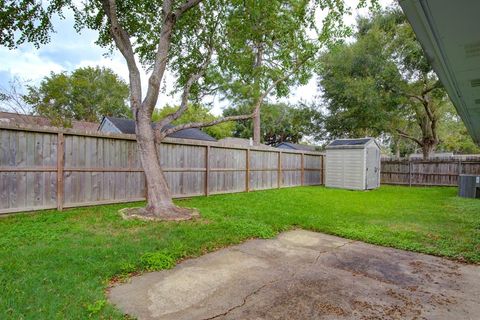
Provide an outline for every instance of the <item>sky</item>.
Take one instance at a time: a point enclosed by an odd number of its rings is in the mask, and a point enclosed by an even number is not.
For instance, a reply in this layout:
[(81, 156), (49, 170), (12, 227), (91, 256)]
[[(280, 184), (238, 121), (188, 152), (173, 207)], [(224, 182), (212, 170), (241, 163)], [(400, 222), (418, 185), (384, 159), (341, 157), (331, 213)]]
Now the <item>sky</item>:
[[(29, 44), (25, 44), (14, 50), (10, 50), (0, 45), (0, 87), (7, 88), (11, 80), (16, 77), (31, 84), (38, 84), (43, 77), (47, 76), (52, 72), (58, 73), (64, 71), (69, 72), (79, 67), (94, 66), (101, 66), (110, 68), (126, 81), (128, 80), (128, 70), (122, 56), (117, 52), (107, 56), (107, 50), (95, 44), (98, 34), (94, 31), (85, 29), (79, 34), (73, 28), (73, 14), (67, 12), (64, 19), (55, 18), (54, 23), (55, 32), (52, 36), (50, 43), (38, 49)], [(318, 93), (315, 79), (313, 77), (307, 85), (295, 88), (292, 93), (285, 101), (295, 103), (301, 100), (308, 102), (315, 100)], [(178, 104), (179, 97), (161, 94), (157, 107), (161, 107), (166, 104)], [(361, 11), (353, 10), (353, 14), (345, 17), (346, 24), (354, 25), (356, 16), (366, 14), (367, 10), (363, 9)], [(220, 115), (227, 103), (214, 100), (212, 113)], [(171, 75), (167, 74), (165, 80), (168, 92), (170, 88), (169, 84), (174, 80)], [(148, 75), (142, 70), (142, 81), (145, 91)], [(379, 0), (382, 6), (390, 5), (394, 0)], [(352, 8), (356, 6), (357, 0), (348, 1)]]

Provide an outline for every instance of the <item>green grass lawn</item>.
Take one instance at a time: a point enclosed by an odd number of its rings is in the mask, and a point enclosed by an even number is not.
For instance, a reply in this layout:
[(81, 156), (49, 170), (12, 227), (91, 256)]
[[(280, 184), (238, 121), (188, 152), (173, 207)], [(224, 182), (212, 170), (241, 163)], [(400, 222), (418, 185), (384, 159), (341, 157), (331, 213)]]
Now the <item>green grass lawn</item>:
[[(17, 215), (0, 220), (0, 319), (48, 319), (123, 318), (120, 312), (106, 302), (104, 291), (111, 279), (124, 277), (130, 273), (145, 270), (155, 270), (172, 267), (178, 260), (195, 256), (254, 237), (269, 238), (284, 230), (300, 228), (324, 232), (377, 244), (449, 257), (480, 264), (480, 200), (456, 198), (457, 188), (416, 188), (385, 186), (378, 190), (362, 192), (328, 189), (321, 187), (304, 187), (196, 198), (178, 201), (178, 205), (198, 208), (203, 216), (200, 220), (193, 222), (170, 223), (131, 221), (123, 221), (116, 211), (127, 205), (111, 205), (67, 210), (63, 212), (46, 211), (31, 215)], [(138, 202), (127, 206), (139, 206)]]

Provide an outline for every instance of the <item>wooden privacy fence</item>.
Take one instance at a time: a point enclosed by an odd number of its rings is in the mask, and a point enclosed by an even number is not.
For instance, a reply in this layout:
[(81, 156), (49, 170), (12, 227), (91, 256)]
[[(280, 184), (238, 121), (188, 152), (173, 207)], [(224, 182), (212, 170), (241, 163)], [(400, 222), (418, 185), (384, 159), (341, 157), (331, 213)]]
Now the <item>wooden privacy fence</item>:
[[(70, 130), (60, 131), (52, 129), (24, 128), (1, 126), (0, 131), (0, 214), (5, 213), (44, 209), (73, 207), (144, 200), (146, 192), (144, 174), (140, 164), (135, 137), (131, 135), (119, 135), (75, 132)], [(302, 152), (293, 150), (221, 146), (214, 142), (209, 142), (168, 138), (159, 148), (159, 154), (166, 178), (174, 197), (184, 197), (306, 185), (321, 185), (324, 180), (324, 155), (316, 152)]]
[(382, 160), (381, 169), (381, 183), (386, 184), (406, 185), (415, 186), (458, 186), (458, 178), (459, 174), (480, 174), (480, 157), (469, 157), (465, 159), (451, 158), (443, 158), (427, 160)]

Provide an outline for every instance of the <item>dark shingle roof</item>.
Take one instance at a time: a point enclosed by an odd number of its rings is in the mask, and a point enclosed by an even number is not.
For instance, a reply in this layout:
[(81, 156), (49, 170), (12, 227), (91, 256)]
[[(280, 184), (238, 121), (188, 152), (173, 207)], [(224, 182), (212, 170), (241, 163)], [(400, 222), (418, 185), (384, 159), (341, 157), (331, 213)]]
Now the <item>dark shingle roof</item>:
[(134, 120), (130, 119), (112, 117), (108, 116), (104, 117), (109, 120), (112, 124), (114, 124), (117, 129), (122, 133), (129, 134), (135, 134), (135, 124)]
[(373, 139), (369, 138), (363, 138), (361, 139), (341, 139), (335, 140), (328, 145), (331, 146), (353, 146), (364, 145), (370, 141), (371, 140)]
[[(189, 139), (209, 141), (215, 141), (217, 140), (199, 129), (195, 128), (189, 128), (191, 129), (186, 129), (178, 131), (168, 136), (168, 137), (175, 138)], [(106, 117), (109, 121), (115, 125), (122, 133), (129, 134), (135, 134), (135, 124), (134, 120), (130, 119), (119, 118), (111, 117)], [(171, 125), (167, 125), (162, 129), (168, 129), (174, 126)]]
[(283, 142), (279, 144), (278, 143), (277, 148), (291, 149), (296, 150), (311, 151), (315, 151), (317, 150), (317, 146), (308, 145), (292, 143), (288, 142)]
[[(209, 141), (216, 141), (216, 139), (199, 129), (195, 128), (189, 128), (191, 129), (186, 129), (178, 131), (168, 136), (169, 137), (176, 138), (191, 139)], [(163, 128), (167, 129), (172, 127), (174, 126), (168, 125)]]

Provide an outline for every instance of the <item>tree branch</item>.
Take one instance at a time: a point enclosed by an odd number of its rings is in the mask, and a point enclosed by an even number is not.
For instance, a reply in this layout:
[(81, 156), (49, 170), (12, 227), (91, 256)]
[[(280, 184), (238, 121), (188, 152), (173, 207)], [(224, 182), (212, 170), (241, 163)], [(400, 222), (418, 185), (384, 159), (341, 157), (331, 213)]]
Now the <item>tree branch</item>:
[(153, 70), (148, 82), (148, 87), (146, 96), (142, 104), (142, 108), (146, 111), (148, 115), (151, 115), (157, 102), (159, 93), (160, 84), (163, 78), (168, 60), (168, 56), (171, 44), (171, 38), (176, 21), (186, 12), (199, 4), (202, 0), (189, 0), (185, 2), (174, 12), (172, 10), (172, 0), (164, 0), (162, 9), (164, 18), (163, 20), (160, 37)]
[(9, 83), (9, 88), (6, 88), (0, 85), (0, 112), (2, 106), (6, 107), (8, 111), (12, 111), (18, 114), (24, 114), (26, 115), (32, 113), (32, 107), (25, 101), (24, 96), (20, 91), (22, 91), (23, 84), (19, 78), (16, 75)]
[(410, 135), (399, 129), (396, 129), (397, 132), (401, 137), (409, 139), (415, 142), (420, 146), (423, 146), (423, 143), (421, 141), (414, 137)]
[(309, 60), (313, 55), (313, 54), (307, 57), (295, 66), (292, 70), (276, 80), (270, 85), (258, 99), (256, 104), (255, 105), (254, 112), (255, 116), (258, 113), (263, 101), (274, 88), (280, 83), (284, 81), (294, 74), (297, 70)]
[(171, 37), (176, 20), (175, 16), (172, 12), (172, 0), (164, 0), (162, 9), (163, 19), (160, 37), (157, 48), (153, 70), (149, 78), (147, 92), (145, 98), (142, 103), (142, 108), (146, 113), (146, 115), (151, 116), (158, 99), (160, 85), (165, 71), (168, 60), (168, 56), (171, 43)]
[(267, 90), (263, 93), (261, 97), (262, 99), (266, 97), (278, 84), (286, 80), (290, 77), (302, 66), (308, 61), (311, 56), (308, 57), (296, 65), (291, 71), (287, 73), (282, 77), (274, 81), (271, 86), (267, 88)]
[(204, 0), (188, 0), (179, 7), (175, 12), (176, 17), (178, 18), (182, 16), (183, 14), (203, 1)]
[(119, 23), (117, 15), (117, 9), (115, 0), (102, 0), (102, 6), (106, 16), (110, 24), (110, 33), (115, 42), (116, 45), (127, 62), (127, 66), (129, 71), (129, 77), (131, 93), (130, 96), (131, 103), (134, 113), (140, 104), (142, 94), (141, 91), (141, 80), (139, 71), (135, 59), (133, 48), (130, 39), (130, 37), (126, 31)]
[(194, 122), (185, 124), (181, 124), (163, 131), (162, 130), (162, 134), (164, 137), (172, 134), (179, 131), (192, 128), (199, 128), (208, 127), (219, 124), (224, 122), (233, 121), (245, 120), (253, 118), (254, 114), (253, 113), (251, 114), (245, 115), (229, 116), (221, 118), (208, 122)]
[[(406, 93), (403, 94), (407, 96), (407, 97), (418, 100), (418, 102), (420, 102), (424, 109), (427, 115), (427, 116), (431, 122), (435, 121), (434, 116), (432, 112), (429, 107), (429, 103), (428, 99), (424, 93), (423, 95), (423, 92), (421, 97), (419, 96)], [(425, 92), (429, 93), (431, 90)]]
[(435, 89), (440, 88), (441, 86), (441, 82), (437, 80), (431, 87), (428, 87), (422, 91), (422, 95), (424, 95), (434, 90)]
[(421, 103), (423, 103), (423, 98), (419, 96), (406, 93), (406, 92), (402, 93), (399, 94), (402, 94), (408, 97), (409, 98), (418, 100)]
[(429, 119), (432, 123), (432, 124), (436, 121), (434, 117), (434, 115), (431, 109), (430, 110), (430, 105), (429, 101), (427, 97), (426, 96), (422, 104), (427, 115)]
[(209, 46), (208, 53), (204, 61), (197, 72), (191, 74), (189, 78), (184, 86), (184, 89), (182, 95), (180, 107), (174, 112), (169, 114), (156, 124), (155, 127), (156, 130), (161, 130), (164, 126), (169, 124), (179, 118), (188, 108), (188, 101), (190, 93), (190, 90), (193, 84), (197, 82), (205, 73), (207, 68), (210, 63), (213, 52), (213, 46)]
[(428, 117), (434, 127), (435, 125), (435, 119), (432, 111), (430, 108), (430, 103), (428, 95), (428, 93), (437, 88), (440, 86), (440, 82), (436, 81), (430, 88), (428, 85), (428, 80), (427, 76), (424, 76), (423, 79), (424, 85), (424, 89), (421, 94), (422, 100), (422, 104)]

